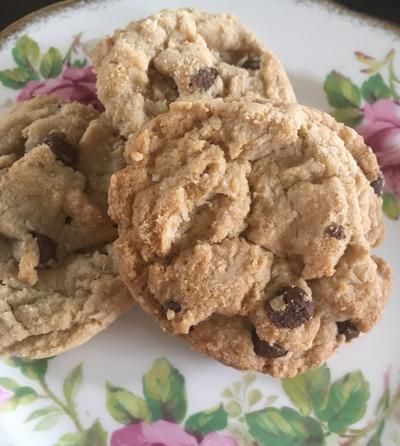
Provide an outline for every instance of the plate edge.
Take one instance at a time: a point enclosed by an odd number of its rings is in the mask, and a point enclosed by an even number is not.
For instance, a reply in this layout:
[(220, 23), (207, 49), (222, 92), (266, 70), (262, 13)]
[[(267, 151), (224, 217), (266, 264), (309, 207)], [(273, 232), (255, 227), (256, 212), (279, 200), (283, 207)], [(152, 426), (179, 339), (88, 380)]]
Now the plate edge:
[[(100, 0), (64, 0), (39, 9), (28, 14), (22, 17), (16, 21), (10, 24), (0, 31), (0, 52), (8, 39), (15, 34), (23, 30), (27, 26), (56, 13), (56, 12), (89, 4), (98, 2)], [(327, 9), (338, 15), (349, 16), (374, 28), (382, 29), (400, 36), (400, 26), (387, 20), (374, 17), (362, 12), (354, 11), (345, 5), (339, 4), (331, 0), (293, 0), (298, 4), (307, 4)]]

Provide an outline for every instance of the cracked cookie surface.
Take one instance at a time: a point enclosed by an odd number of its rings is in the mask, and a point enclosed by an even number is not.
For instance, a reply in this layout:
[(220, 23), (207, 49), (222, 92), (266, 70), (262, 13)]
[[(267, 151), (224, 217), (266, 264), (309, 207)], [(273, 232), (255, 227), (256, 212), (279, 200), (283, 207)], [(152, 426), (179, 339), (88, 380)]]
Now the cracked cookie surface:
[(131, 299), (117, 274), (110, 243), (115, 239), (116, 229), (107, 214), (107, 193), (111, 174), (124, 166), (123, 151), (124, 141), (114, 134), (112, 128), (96, 110), (77, 103), (65, 103), (54, 97), (39, 97), (16, 105), (0, 116), (0, 355), (15, 354), (32, 358), (51, 356), (82, 343), (107, 326), (131, 305)]
[(163, 328), (171, 333), (184, 336), (194, 348), (236, 368), (257, 370), (281, 377), (292, 376), (323, 363), (339, 345), (371, 329), (381, 315), (390, 290), (390, 269), (382, 259), (371, 256), (370, 249), (381, 241), (384, 234), (380, 192), (372, 185), (381, 174), (374, 155), (357, 134), (323, 113), (295, 104), (279, 105), (218, 99), (206, 102), (175, 102), (169, 112), (153, 119), (126, 146), (128, 166), (111, 177), (109, 199), (111, 216), (119, 226), (119, 237), (114, 245), (122, 278), (139, 304), (157, 319)]
[(289, 80), (277, 57), (260, 43), (235, 17), (225, 14), (212, 14), (193, 9), (181, 9), (177, 10), (165, 10), (148, 18), (130, 23), (125, 29), (116, 31), (113, 36), (103, 39), (97, 47), (93, 56), (98, 78), (97, 85), (99, 98), (105, 106), (107, 113), (113, 124), (125, 137), (139, 130), (149, 119), (168, 110), (170, 103), (176, 100), (206, 99), (230, 96), (238, 98), (248, 95), (256, 95), (278, 101), (295, 101), (295, 97)]

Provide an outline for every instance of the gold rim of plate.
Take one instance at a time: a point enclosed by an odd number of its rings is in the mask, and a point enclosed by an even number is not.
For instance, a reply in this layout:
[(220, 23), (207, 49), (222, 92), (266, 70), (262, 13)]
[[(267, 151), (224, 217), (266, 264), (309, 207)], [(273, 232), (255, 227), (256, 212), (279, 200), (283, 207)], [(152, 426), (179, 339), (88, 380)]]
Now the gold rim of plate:
[[(24, 16), (18, 20), (12, 23), (2, 30), (0, 32), (0, 51), (3, 42), (13, 35), (19, 32), (29, 25), (68, 8), (97, 2), (100, 0), (64, 0), (44, 7)], [(324, 7), (332, 11), (343, 15), (350, 16), (375, 28), (378, 28), (393, 32), (396, 34), (400, 35), (400, 26), (383, 19), (372, 17), (364, 13), (354, 11), (347, 7), (330, 0), (297, 0), (297, 3), (314, 4)]]

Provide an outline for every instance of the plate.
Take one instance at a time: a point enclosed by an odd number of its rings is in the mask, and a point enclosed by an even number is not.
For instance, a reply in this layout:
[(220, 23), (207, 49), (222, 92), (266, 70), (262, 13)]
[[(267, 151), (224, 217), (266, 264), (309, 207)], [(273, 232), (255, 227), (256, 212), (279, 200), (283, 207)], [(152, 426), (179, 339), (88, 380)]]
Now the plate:
[[(384, 202), (388, 236), (379, 252), (391, 263), (394, 274), (394, 292), (383, 319), (370, 334), (341, 349), (325, 366), (294, 379), (281, 381), (259, 374), (239, 372), (191, 351), (185, 342), (162, 333), (156, 324), (137, 307), (84, 346), (51, 359), (31, 362), (16, 358), (0, 362), (0, 446), (104, 446), (179, 446), (396, 445), (400, 445), (400, 305), (399, 301), (400, 255), (400, 162), (400, 31), (386, 25), (339, 9), (326, 2), (283, 0), (224, 1), (194, 0), (190, 4), (209, 11), (234, 13), (279, 54), (293, 82), (299, 101), (334, 113), (337, 118), (370, 134), (386, 177), (387, 187)], [(70, 94), (79, 99), (84, 85), (92, 83), (89, 54), (97, 39), (132, 20), (148, 15), (166, 6), (173, 8), (186, 6), (179, 0), (143, 2), (117, 1), (64, 3), (31, 16), (2, 33), (0, 45), (0, 102), (2, 106), (38, 94)]]

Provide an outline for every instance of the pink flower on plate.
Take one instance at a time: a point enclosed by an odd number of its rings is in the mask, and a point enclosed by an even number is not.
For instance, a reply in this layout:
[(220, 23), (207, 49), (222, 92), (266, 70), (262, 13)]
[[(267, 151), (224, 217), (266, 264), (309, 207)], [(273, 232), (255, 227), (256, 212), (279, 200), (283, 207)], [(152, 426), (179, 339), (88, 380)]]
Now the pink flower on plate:
[(151, 424), (142, 423), (131, 424), (116, 431), (112, 434), (111, 441), (111, 446), (239, 446), (237, 442), (229, 436), (220, 434), (215, 432), (205, 435), (203, 439), (199, 441), (192, 435), (188, 434), (180, 425), (166, 421), (161, 420)]
[(223, 435), (219, 433), (215, 432), (206, 435), (200, 443), (200, 446), (239, 446), (237, 442), (231, 437), (227, 435)]
[(62, 99), (72, 101), (77, 101), (87, 105), (91, 105), (101, 111), (105, 109), (97, 98), (96, 89), (96, 75), (92, 66), (84, 68), (67, 67), (59, 78), (29, 82), (22, 90), (18, 96), (16, 101), (22, 101), (30, 99), (37, 96), (55, 95)]
[(0, 407), (4, 404), (11, 398), (13, 394), (8, 390), (0, 387)]
[(362, 122), (356, 129), (364, 138), (365, 142), (374, 150), (385, 178), (386, 185), (385, 190), (400, 196), (400, 105), (392, 100), (385, 99), (381, 99), (371, 104), (367, 104), (364, 108), (364, 118)]

